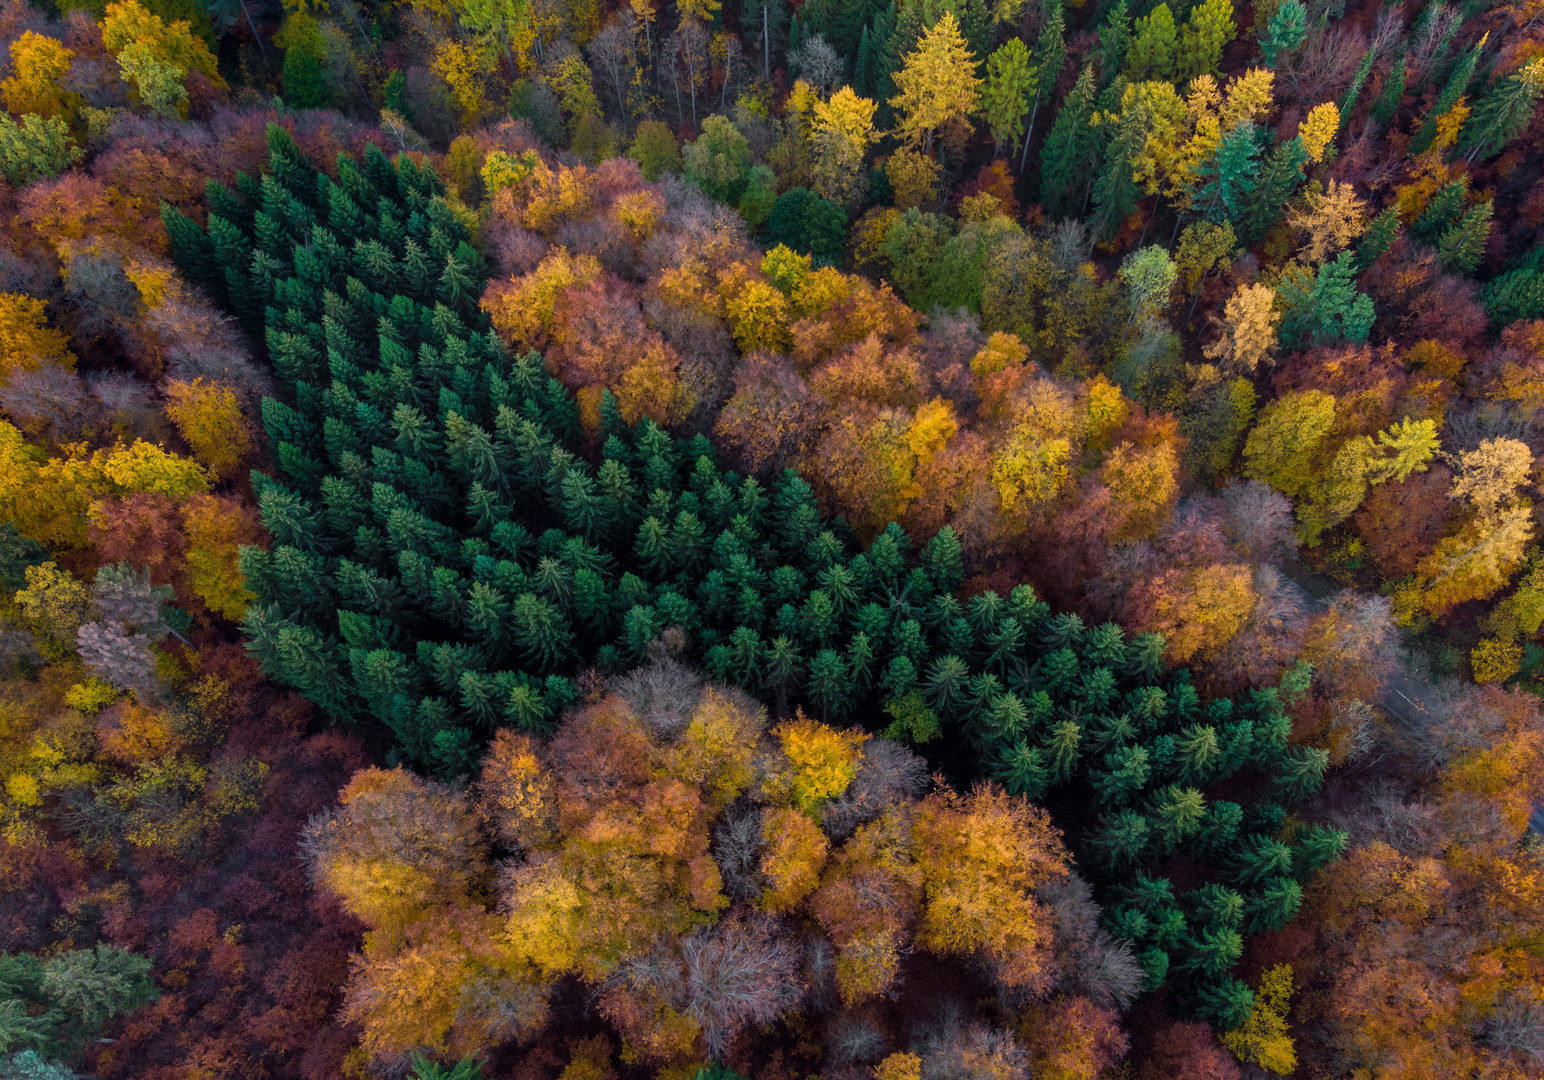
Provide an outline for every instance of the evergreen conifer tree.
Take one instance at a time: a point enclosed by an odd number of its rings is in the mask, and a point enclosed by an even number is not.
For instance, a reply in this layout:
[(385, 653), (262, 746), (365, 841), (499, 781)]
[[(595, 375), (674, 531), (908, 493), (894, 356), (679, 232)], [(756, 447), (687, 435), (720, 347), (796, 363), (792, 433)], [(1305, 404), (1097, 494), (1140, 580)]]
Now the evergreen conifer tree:
[(1048, 216), (1054, 220), (1081, 214), (1084, 171), (1099, 137), (1089, 123), (1094, 113), (1097, 90), (1092, 65), (1086, 65), (1072, 90), (1066, 97), (1042, 149), (1040, 159), (1040, 198)]
[(1270, 154), (1260, 172), (1258, 180), (1245, 201), (1245, 208), (1241, 224), (1241, 232), (1246, 244), (1253, 244), (1261, 240), (1283, 215), (1289, 199), (1304, 179), (1303, 169), (1310, 158), (1300, 135), (1294, 137), (1278, 145)]
[(1400, 107), (1406, 83), (1407, 61), (1402, 55), (1394, 64), (1384, 79), (1382, 90), (1372, 109), (1372, 117), (1383, 125), (1388, 126)]
[(1401, 229), (1397, 206), (1391, 206), (1373, 219), (1356, 250), (1356, 266), (1358, 273), (1364, 271), (1389, 250)]
[(1258, 181), (1260, 148), (1258, 130), (1252, 122), (1245, 122), (1224, 135), (1217, 149), (1200, 171), (1204, 182), (1195, 199), (1196, 210), (1203, 218), (1217, 224), (1239, 220)]
[(1307, 10), (1301, 0), (1284, 0), (1268, 22), (1266, 30), (1259, 40), (1263, 63), (1269, 68), (1275, 68), (1281, 59), (1298, 48), (1307, 36)]
[(1034, 73), (1033, 97), (1029, 121), (1020, 162), (1020, 172), (1025, 167), (1039, 109), (1042, 103), (1049, 104), (1056, 84), (1066, 60), (1065, 31), (1065, 17), (1061, 0), (1050, 0), (1045, 20), (1032, 53), (1031, 67)]
[(1106, 85), (1114, 79), (1124, 62), (1131, 38), (1131, 23), (1126, 0), (1116, 0), (1098, 29), (1099, 48), (1099, 86)]
[(1451, 110), (1464, 96), (1475, 71), (1480, 54), (1488, 38), (1488, 32), (1458, 58), (1446, 83), (1436, 99), (1421, 128), (1412, 140), (1408, 152), (1413, 155), (1424, 153), (1431, 145), (1437, 133), (1437, 120)]
[(1438, 262), (1445, 270), (1471, 277), (1483, 257), (1492, 226), (1492, 200), (1486, 199), (1467, 209), (1451, 227), (1442, 234), (1437, 245)]
[(1495, 86), (1475, 107), (1460, 136), (1459, 146), (1471, 163), (1478, 158), (1491, 158), (1527, 128), (1532, 121), (1540, 94), (1544, 92), (1544, 61), (1536, 59)]

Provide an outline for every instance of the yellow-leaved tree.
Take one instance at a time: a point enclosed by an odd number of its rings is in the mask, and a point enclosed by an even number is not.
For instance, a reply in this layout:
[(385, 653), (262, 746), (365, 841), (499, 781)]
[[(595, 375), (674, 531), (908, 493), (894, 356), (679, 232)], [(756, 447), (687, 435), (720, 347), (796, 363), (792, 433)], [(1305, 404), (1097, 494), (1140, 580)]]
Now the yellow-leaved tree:
[(1223, 1034), (1222, 1041), (1241, 1061), (1257, 1064), (1268, 1071), (1287, 1076), (1296, 1070), (1295, 1043), (1288, 1033), (1286, 1017), (1293, 988), (1293, 968), (1283, 963), (1271, 968), (1263, 974), (1254, 998), (1254, 1004), (1249, 1017), (1241, 1027)]
[(122, 0), (107, 5), (102, 25), (103, 47), (116, 54), (126, 47), (136, 44), (146, 47), (157, 62), (199, 72), (222, 89), (227, 85), (219, 74), (217, 62), (202, 39), (192, 33), (190, 23), (185, 20), (176, 20), (168, 23), (142, 6), (135, 0)]
[(815, 102), (812, 138), (815, 154), (813, 170), (817, 192), (831, 201), (850, 207), (859, 202), (863, 193), (860, 188), (867, 151), (879, 137), (873, 123), (877, 106), (874, 101), (860, 96), (848, 87), (842, 87), (827, 100)]
[(895, 74), (894, 80), (899, 93), (888, 102), (900, 115), (895, 133), (909, 148), (920, 144), (923, 154), (931, 154), (933, 138), (940, 128), (952, 122), (964, 122), (975, 111), (981, 80), (975, 74), (976, 61), (959, 29), (953, 13), (947, 11), (924, 33), (915, 50), (904, 57), (902, 70)]
[[(499, 887), (509, 938), (523, 955), (547, 975), (575, 974), (597, 982), (659, 940), (679, 934), (727, 906), (721, 875), (709, 852), (711, 821), (752, 782), (751, 757), (765, 722), (762, 712), (743, 699), (709, 689), (690, 704), (672, 703), (687, 712), (667, 738), (657, 737), (626, 699), (614, 696), (569, 714), (535, 767), (522, 748), (511, 743), (488, 760), (482, 775), (481, 790), (498, 801), (488, 811), (501, 829), (529, 846), (526, 861), (505, 873)], [(557, 832), (548, 830), (554, 812)]]
[(0, 516), (15, 521), (19, 532), (56, 550), (83, 548), (87, 542), (88, 511), (92, 502), (105, 496), (156, 492), (180, 501), (209, 487), (207, 473), (196, 461), (168, 452), (154, 444), (138, 441), (129, 446), (120, 444), (88, 454), (82, 445), (65, 446), (65, 456), (49, 458), (40, 447), (30, 446), (15, 427), (0, 419)]
[(65, 334), (47, 325), (44, 300), (24, 295), (5, 293), (0, 295), (0, 382), (5, 381), (14, 371), (35, 370), (46, 364), (54, 364), (69, 370), (74, 370), (76, 359), (68, 347), (68, 339)]
[(794, 719), (783, 723), (773, 730), (791, 767), (786, 777), (787, 799), (798, 809), (806, 812), (813, 811), (824, 801), (842, 794), (854, 778), (867, 736), (860, 731), (840, 731), (805, 717), (801, 710)]
[(254, 508), (237, 496), (194, 493), (182, 505), (183, 526), (188, 542), (186, 558), (189, 586), (211, 610), (234, 622), (244, 619), (247, 606), (256, 596), (247, 587), (238, 565), (242, 546), (267, 546), (269, 539)]
[(80, 94), (63, 90), (60, 81), (68, 72), (75, 53), (57, 40), (26, 30), (10, 46), (11, 76), (0, 82), (0, 97), (11, 112), (17, 115), (34, 114), (46, 117), (62, 117), (68, 122), (81, 101)]
[(339, 795), (340, 807), (309, 825), (302, 843), (317, 884), (339, 896), (350, 912), (375, 929), (392, 931), (443, 905), (461, 902), (487, 871), (474, 816), (463, 795), (398, 767), (392, 770), (372, 768), (357, 773)]
[(1472, 511), (1460, 532), (1443, 538), (1416, 570), (1422, 591), (1420, 606), (1439, 617), (1467, 600), (1488, 598), (1504, 587), (1522, 564), (1526, 548), (1534, 534), (1532, 503), (1522, 494), (1532, 468), (1533, 456), (1527, 445), (1515, 439), (1488, 439), (1477, 448), (1462, 454), (1449, 497), (1466, 505)]
[(988, 783), (963, 796), (947, 791), (931, 794), (916, 808), (913, 830), (925, 894), (917, 940), (923, 947), (942, 955), (980, 956), (1005, 987), (1033, 986), (1050, 959), (1051, 930), (1047, 913), (1032, 892), (1045, 881), (1066, 876), (1067, 854), (1046, 812)]
[(1333, 102), (1327, 102), (1316, 106), (1311, 110), (1300, 126), (1298, 134), (1308, 152), (1310, 161), (1317, 163), (1325, 160), (1326, 154), (1332, 150), (1333, 141), (1340, 127), (1340, 114), (1338, 106)]
[(195, 458), (212, 472), (225, 479), (234, 479), (239, 473), (252, 444), (250, 426), (243, 414), (235, 394), (228, 387), (196, 377), (192, 382), (171, 379), (166, 386), (168, 401), (165, 410), (193, 451)]
[(217, 88), (223, 90), (229, 88), (218, 72), (217, 61), (202, 39), (193, 34), (188, 20), (176, 20), (168, 23), (133, 0), (107, 4), (102, 26), (102, 44), (117, 59), (122, 79), (130, 84), (143, 104), (157, 114), (170, 117), (186, 116), (188, 101), (185, 79), (190, 72), (197, 71)]
[(422, 1047), (459, 1057), (492, 1043), (529, 1036), (546, 1021), (548, 985), (503, 933), (503, 919), (486, 911), (474, 898), (485, 886), (489, 870), (475, 816), (464, 794), (400, 769), (369, 769), (358, 772), (340, 794), (340, 806), (308, 825), (301, 844), (317, 885), (339, 896), (346, 908), (369, 926), (362, 956), (356, 956), (341, 1015), (361, 1029), (360, 1046), (373, 1057), (396, 1057)]

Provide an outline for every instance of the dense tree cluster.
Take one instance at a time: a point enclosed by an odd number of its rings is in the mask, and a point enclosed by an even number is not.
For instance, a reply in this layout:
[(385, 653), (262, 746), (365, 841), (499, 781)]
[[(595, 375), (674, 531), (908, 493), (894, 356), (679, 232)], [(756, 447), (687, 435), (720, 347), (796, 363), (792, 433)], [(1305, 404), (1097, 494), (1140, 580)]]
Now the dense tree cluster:
[[(457, 791), (402, 771), (361, 771), (343, 792), (341, 807), (309, 825), (304, 844), (316, 879), (373, 929), (348, 986), (345, 1016), (362, 1027), (364, 1048), (388, 1059), (420, 1046), (457, 1055), (540, 1028), (557, 977), (575, 974), (593, 986), (602, 1012), (639, 1056), (654, 1063), (743, 1056), (747, 1031), (803, 1006), (818, 1013), (884, 998), (911, 948), (983, 964), (999, 983), (1023, 996), (1072, 995), (1090, 1014), (1082, 1026), (1096, 1028), (1135, 993), (1139, 977), (1127, 954), (1098, 931), (1081, 944), (1107, 951), (1109, 963), (1081, 966), (1070, 950), (1096, 909), (1068, 875), (1065, 852), (1045, 813), (988, 785), (962, 797), (946, 789), (924, 796), (925, 764), (897, 744), (796, 717), (767, 732), (764, 710), (740, 691), (712, 685), (671, 659), (635, 671), (567, 713), (549, 742), (504, 728), (488, 751), (473, 792)], [(511, 856), (490, 866), (480, 823)]]
[(538, 0), (332, 4), (130, 0), (69, 12), (7, 0), (0, 12), (0, 1071), (35, 1077), (386, 1076), (609, 1080), (622, 1071), (748, 1080), (1239, 1076), (1530, 1076), (1544, 1060), (1534, 802), (1544, 619), (1534, 508), (1544, 339), (1539, 28), (1528, 6), (998, 2)]
[[(293, 405), (267, 398), (263, 415), (289, 486), (257, 474), (258, 503), (274, 546), (243, 549), (243, 573), (257, 594), (245, 627), (264, 669), (341, 719), (382, 716), (398, 735), (401, 758), (453, 775), (466, 771), (490, 729), (505, 724), (540, 732), (578, 697), (574, 665), (619, 671), (664, 648), (700, 658), (712, 675), (773, 699), (781, 714), (798, 701), (827, 716), (886, 714), (894, 737), (924, 743), (944, 731), (969, 733), (987, 772), (1031, 799), (1070, 784), (1100, 820), (1080, 837), (1087, 860), (1121, 884), (1109, 925), (1139, 947), (1149, 990), (1176, 976), (1193, 985), (1200, 1011), (1227, 1027), (1249, 1014), (1250, 988), (1230, 976), (1246, 932), (1280, 929), (1298, 910), (1302, 882), (1338, 853), (1342, 835), (1313, 827), (1283, 843), (1281, 806), (1317, 792), (1329, 755), (1287, 743), (1292, 726), (1275, 689), (1203, 704), (1186, 671), (1164, 679), (1162, 636), (1127, 637), (1116, 624), (1086, 630), (1077, 615), (1053, 616), (1028, 586), (956, 600), (963, 573), (956, 539), (947, 527), (920, 549), (893, 523), (860, 552), (823, 520), (807, 485), (789, 473), (772, 492), (717, 466), (707, 438), (673, 439), (649, 419), (630, 429), (608, 390), (600, 393), (601, 465), (583, 458), (579, 408), (532, 354), (511, 359), (473, 312), (472, 258), (429, 172), (371, 153), (362, 169), (339, 160), (350, 193), (312, 170), (277, 126), (260, 209), (229, 201), (230, 214), (253, 220), (253, 266), (272, 278), (239, 286), (267, 305), (269, 349)], [(208, 235), (167, 209), (179, 262), (210, 280), (228, 218), (213, 213)], [(1183, 897), (1148, 867), (1176, 856), (1216, 866), (1217, 880)], [(1203, 792), (1241, 772), (1272, 778), (1241, 805)], [(352, 259), (329, 227), (307, 223), (306, 192), (340, 230), (352, 222)], [(403, 291), (375, 294), (350, 272), (375, 254), (385, 262), (376, 281)], [(405, 220), (400, 246), (386, 247), (370, 224)], [(415, 232), (442, 262), (441, 272), (405, 269), (423, 258)], [(1289, 698), (1306, 688), (1307, 665), (1288, 676)], [(800, 888), (794, 854), (778, 893)], [(353, 338), (348, 328), (376, 330), (374, 349)], [(577, 949), (594, 926), (563, 935)], [(824, 795), (819, 790), (795, 799), (807, 810)]]

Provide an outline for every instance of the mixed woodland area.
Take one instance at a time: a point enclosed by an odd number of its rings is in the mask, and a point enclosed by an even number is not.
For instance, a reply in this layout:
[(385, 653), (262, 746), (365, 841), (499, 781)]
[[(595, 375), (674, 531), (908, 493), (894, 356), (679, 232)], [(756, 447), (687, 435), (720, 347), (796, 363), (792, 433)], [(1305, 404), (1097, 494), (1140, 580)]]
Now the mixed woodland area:
[(0, 1075), (37, 1080), (813, 1080), (1410, 1080), (1544, 1076), (1544, 843), (1527, 825), (1544, 787), (1544, 547), (1538, 538), (1544, 393), (1544, 5), (1540, 0), (1081, 0), (403, 0), (119, 0), (73, 8), (8, 0), (0, 8)]

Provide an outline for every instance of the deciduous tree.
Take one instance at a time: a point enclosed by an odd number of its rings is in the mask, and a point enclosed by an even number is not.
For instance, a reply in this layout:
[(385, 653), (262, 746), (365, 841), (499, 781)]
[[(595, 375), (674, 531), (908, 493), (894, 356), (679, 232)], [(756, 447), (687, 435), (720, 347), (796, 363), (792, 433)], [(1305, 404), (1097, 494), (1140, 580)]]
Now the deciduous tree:
[(963, 797), (948, 791), (927, 797), (916, 812), (914, 832), (925, 892), (918, 943), (943, 955), (980, 955), (992, 968), (1000, 983), (1011, 988), (1030, 988), (1043, 978), (1050, 937), (1044, 909), (1032, 894), (1037, 885), (1065, 874), (1065, 855), (1058, 836), (1043, 811), (988, 784)]
[(975, 110), (981, 80), (975, 74), (975, 60), (961, 35), (953, 13), (947, 11), (923, 35), (916, 50), (906, 55), (902, 69), (894, 77), (899, 94), (888, 102), (900, 115), (896, 133), (909, 146), (921, 145), (923, 154), (931, 154), (933, 138), (940, 127), (951, 121), (962, 121)]

